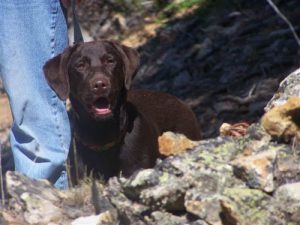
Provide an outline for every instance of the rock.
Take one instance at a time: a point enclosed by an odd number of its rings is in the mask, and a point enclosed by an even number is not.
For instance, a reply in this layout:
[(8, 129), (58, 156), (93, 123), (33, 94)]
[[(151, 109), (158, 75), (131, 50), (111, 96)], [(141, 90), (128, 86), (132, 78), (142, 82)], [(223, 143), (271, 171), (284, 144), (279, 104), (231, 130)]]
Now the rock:
[[(154, 168), (139, 171), (129, 178), (117, 177), (112, 178), (104, 185), (96, 181), (96, 190), (88, 182), (67, 192), (54, 189), (49, 183), (42, 181), (33, 181), (18, 173), (10, 172), (7, 175), (8, 190), (11, 197), (8, 202), (10, 210), (5, 210), (2, 216), (4, 221), (10, 224), (34, 224), (128, 224), (140, 225), (185, 224), (203, 225), (214, 224), (218, 225), (239, 224), (285, 224), (289, 222), (297, 224), (298, 218), (298, 184), (300, 176), (296, 174), (299, 168), (296, 164), (300, 154), (288, 145), (271, 142), (270, 136), (265, 132), (259, 124), (252, 124), (248, 129), (245, 135), (237, 139), (223, 137), (195, 142), (195, 146), (189, 150), (175, 156), (170, 156), (163, 160), (159, 160)], [(290, 207), (284, 207), (280, 202), (291, 202)], [(285, 186), (284, 182), (297, 182), (290, 184), (296, 186)], [(182, 138), (174, 134), (168, 134), (172, 137)], [(289, 175), (290, 173), (296, 175), (293, 180)], [(95, 210), (100, 213), (95, 216)], [(45, 210), (48, 214), (43, 217)]]
[(214, 224), (221, 223), (220, 215), (221, 211), (221, 208), (219, 202), (221, 195), (216, 191), (211, 193), (207, 193), (203, 192), (203, 190), (196, 188), (188, 191), (187, 192), (185, 196), (185, 207), (187, 211), (188, 212), (195, 216), (196, 216), (210, 224)]
[(147, 206), (140, 204), (136, 201), (132, 201), (131, 199), (132, 195), (128, 195), (128, 196), (124, 193), (126, 193), (125, 187), (123, 190), (122, 184), (127, 181), (121, 181), (115, 177), (116, 178), (111, 178), (108, 183), (106, 188), (103, 190), (103, 194), (110, 202), (113, 206), (116, 211), (121, 224), (144, 224), (144, 221), (141, 221), (141, 215), (148, 215), (149, 209)]
[(265, 114), (262, 118), (262, 125), (269, 134), (273, 137), (277, 139), (281, 139), (285, 141), (290, 141), (293, 137), (300, 138), (300, 128), (299, 130), (300, 124), (300, 98), (296, 97), (290, 97), (286, 103), (282, 105), (273, 108)]
[(274, 164), (276, 156), (276, 151), (272, 150), (268, 150), (270, 151), (265, 151), (255, 155), (245, 156), (239, 157), (231, 162), (231, 165), (233, 165), (234, 172), (236, 176), (244, 180), (249, 187), (253, 188), (260, 189), (266, 192), (271, 192), (275, 189), (273, 180), (274, 178), (273, 172), (274, 170)]
[(150, 216), (146, 218), (146, 221), (151, 225), (180, 225), (185, 224), (189, 221), (186, 218), (178, 216), (175, 216), (170, 213), (157, 211), (153, 211)]
[[(72, 220), (77, 217), (90, 215), (94, 213), (94, 208), (89, 201), (90, 197), (87, 193), (90, 193), (90, 187), (87, 185), (82, 185), (79, 189), (68, 192), (56, 190), (48, 181), (43, 181), (32, 180), (19, 173), (10, 171), (6, 173), (7, 190), (12, 199), (9, 199), (10, 209), (14, 211), (18, 216), (14, 218), (14, 223), (18, 224), (21, 220), (21, 224), (36, 224), (40, 225), (59, 224), (70, 224)], [(5, 210), (4, 220), (11, 221), (12, 217), (9, 210)], [(85, 208), (81, 208), (84, 204)]]
[(184, 88), (185, 86), (190, 84), (191, 80), (191, 76), (188, 71), (183, 71), (179, 73), (175, 78), (173, 82), (173, 84), (174, 88), (179, 89)]
[(268, 111), (273, 108), (273, 107), (282, 105), (287, 102), (288, 99), (293, 96), (300, 97), (300, 69), (297, 69), (285, 78), (280, 84), (278, 90), (274, 95), (265, 108), (266, 111)]
[(197, 61), (198, 60), (201, 60), (206, 57), (213, 52), (213, 43), (211, 39), (210, 38), (206, 38), (202, 43), (201, 45), (197, 45), (198, 52), (196, 56)]
[(299, 224), (300, 222), (300, 182), (296, 182), (298, 183), (286, 184), (282, 186), (277, 189), (274, 195), (275, 200), (275, 206), (276, 210), (280, 212), (288, 222), (293, 222)]
[[(27, 223), (32, 224), (40, 224), (59, 223), (63, 217), (62, 211), (60, 209), (57, 205), (60, 200), (59, 192), (53, 189), (48, 181), (32, 181), (28, 178), (21, 176), (20, 174), (8, 172), (6, 182), (7, 180), (7, 187), (9, 194), (13, 196), (21, 202), (23, 202), (19, 204), (27, 209), (24, 214), (24, 219)], [(44, 211), (47, 211), (47, 214), (45, 215)]]
[(261, 225), (265, 224), (269, 224), (269, 218), (270, 212), (268, 211), (268, 207), (271, 201), (271, 197), (258, 190), (253, 189), (235, 188), (229, 188), (224, 191), (225, 198), (221, 199), (220, 202), (222, 210), (223, 224), (237, 224), (246, 225), (261, 224)]
[(238, 19), (244, 15), (240, 12), (236, 11), (233, 12), (232, 12), (225, 16), (222, 22), (221, 21), (222, 26), (228, 26), (234, 22)]
[(159, 175), (157, 172), (152, 169), (146, 169), (132, 176), (130, 179), (126, 180), (125, 181), (122, 185), (123, 189), (124, 188), (126, 195), (131, 197), (131, 198), (136, 200), (140, 198), (139, 197), (141, 193), (141, 191), (145, 189), (145, 188), (149, 188), (158, 184), (159, 182)]
[[(52, 223), (56, 224), (60, 221), (63, 216), (63, 214), (59, 207), (56, 206), (52, 201), (56, 201), (53, 199), (51, 201), (43, 198), (45, 196), (36, 196), (32, 195), (29, 193), (24, 193), (21, 195), (21, 199), (25, 202), (27, 210), (28, 211), (24, 213), (24, 217), (26, 221), (30, 224), (47, 224)], [(45, 215), (44, 211), (48, 213)]]
[(75, 220), (71, 222), (71, 225), (108, 225), (114, 225), (118, 223), (118, 219), (117, 221), (112, 214), (108, 211), (106, 212), (104, 212), (98, 215), (83, 217), (78, 218)]
[(144, 190), (141, 193), (140, 198), (142, 203), (149, 206), (152, 206), (153, 209), (165, 209), (169, 211), (179, 211), (184, 210), (184, 196), (189, 187), (189, 183), (183, 182), (174, 178), (170, 177), (167, 182), (163, 182), (158, 186)]
[(282, 146), (282, 149), (278, 152), (275, 165), (274, 166), (274, 175), (276, 183), (276, 186), (278, 186), (289, 183), (299, 182), (300, 180), (300, 159), (298, 154), (296, 155), (293, 153), (296, 151), (288, 146), (286, 147)]
[(159, 148), (160, 155), (161, 154), (165, 156), (176, 155), (177, 155), (182, 153), (189, 149), (192, 149), (195, 145), (196, 147), (196, 142), (190, 140), (183, 135), (181, 134), (175, 134), (171, 132), (166, 132), (158, 138)]

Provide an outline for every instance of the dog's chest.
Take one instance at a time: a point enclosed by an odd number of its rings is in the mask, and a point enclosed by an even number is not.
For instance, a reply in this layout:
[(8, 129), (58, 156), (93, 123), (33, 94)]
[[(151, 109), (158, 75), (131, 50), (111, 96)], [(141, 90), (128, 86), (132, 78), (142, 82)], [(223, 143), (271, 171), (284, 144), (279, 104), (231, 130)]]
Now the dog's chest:
[(86, 169), (89, 176), (92, 172), (94, 176), (99, 177), (104, 177), (102, 178), (107, 179), (110, 177), (118, 175), (120, 170), (120, 157), (119, 159), (120, 145), (116, 144), (112, 146), (94, 146), (94, 148), (93, 149), (83, 145), (82, 144), (77, 142), (78, 156), (79, 160), (82, 160), (82, 164), (86, 167)]

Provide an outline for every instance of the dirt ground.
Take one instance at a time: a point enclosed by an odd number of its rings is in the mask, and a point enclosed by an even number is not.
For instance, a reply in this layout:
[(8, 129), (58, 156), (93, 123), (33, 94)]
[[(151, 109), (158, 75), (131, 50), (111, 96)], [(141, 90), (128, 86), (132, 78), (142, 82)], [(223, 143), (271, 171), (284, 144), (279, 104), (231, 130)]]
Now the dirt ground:
[(11, 126), (12, 120), (11, 112), (10, 109), (8, 99), (6, 96), (7, 95), (0, 95), (0, 138), (1, 142), (4, 146), (8, 146), (9, 145), (8, 140), (8, 134)]

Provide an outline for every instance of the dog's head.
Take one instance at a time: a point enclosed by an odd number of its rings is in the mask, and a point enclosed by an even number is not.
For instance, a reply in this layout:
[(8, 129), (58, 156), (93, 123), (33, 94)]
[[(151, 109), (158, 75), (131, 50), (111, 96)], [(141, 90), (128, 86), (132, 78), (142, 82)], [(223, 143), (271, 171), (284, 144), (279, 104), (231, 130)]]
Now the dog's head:
[(68, 48), (61, 54), (53, 58), (46, 63), (44, 67), (44, 73), (49, 84), (61, 99), (65, 100), (70, 94), (82, 108), (96, 119), (106, 118), (112, 116), (113, 110), (117, 106), (120, 96), (126, 93), (137, 70), (139, 62), (139, 56), (136, 50), (120, 44), (114, 41), (103, 40), (99, 41), (82, 43)]

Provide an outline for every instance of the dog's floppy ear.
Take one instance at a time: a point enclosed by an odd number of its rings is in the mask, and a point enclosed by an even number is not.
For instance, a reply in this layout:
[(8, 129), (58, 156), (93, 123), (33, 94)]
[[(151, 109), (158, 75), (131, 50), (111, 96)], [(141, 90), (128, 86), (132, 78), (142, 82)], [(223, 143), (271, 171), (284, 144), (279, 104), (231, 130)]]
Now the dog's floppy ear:
[(118, 50), (122, 55), (123, 60), (124, 64), (125, 76), (125, 86), (128, 91), (129, 88), (132, 80), (136, 74), (140, 61), (139, 53), (134, 49), (121, 44), (115, 41), (111, 41), (111, 42)]
[(64, 50), (64, 52), (47, 61), (43, 68), (46, 79), (51, 88), (53, 89), (61, 100), (66, 100), (68, 96), (70, 91), (69, 78), (67, 68), (68, 62), (71, 55), (75, 48), (75, 46), (71, 47), (69, 47)]

